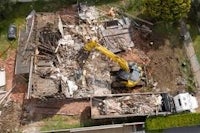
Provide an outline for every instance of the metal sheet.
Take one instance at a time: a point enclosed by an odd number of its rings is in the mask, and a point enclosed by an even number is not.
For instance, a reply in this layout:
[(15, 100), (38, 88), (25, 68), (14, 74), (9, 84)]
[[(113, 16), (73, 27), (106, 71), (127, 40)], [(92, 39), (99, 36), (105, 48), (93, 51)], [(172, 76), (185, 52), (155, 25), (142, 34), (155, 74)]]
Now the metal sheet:
[(0, 69), (0, 87), (5, 86), (6, 82), (6, 74), (5, 69)]

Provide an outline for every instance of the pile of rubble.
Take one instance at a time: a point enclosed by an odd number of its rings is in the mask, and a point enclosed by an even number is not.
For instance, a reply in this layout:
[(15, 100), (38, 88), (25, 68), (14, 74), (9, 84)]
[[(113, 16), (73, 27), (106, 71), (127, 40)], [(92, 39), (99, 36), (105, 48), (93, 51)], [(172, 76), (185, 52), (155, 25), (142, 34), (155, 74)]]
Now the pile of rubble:
[(92, 112), (94, 116), (98, 116), (102, 115), (113, 116), (128, 114), (141, 115), (155, 114), (159, 110), (162, 103), (162, 99), (161, 95), (157, 94), (145, 95), (134, 94), (129, 96), (112, 97), (108, 97), (104, 99), (103, 98), (99, 98), (97, 97), (93, 98), (93, 105)]
[[(103, 95), (111, 93), (111, 81), (109, 60), (103, 55), (97, 52), (92, 52), (89, 54), (85, 51), (83, 49), (85, 43), (94, 38), (97, 38), (99, 41), (101, 43), (110, 50), (115, 53), (129, 49), (135, 45), (131, 40), (130, 34), (131, 28), (130, 20), (127, 18), (117, 19), (111, 20), (107, 19), (103, 21), (99, 19), (101, 13), (94, 7), (87, 6), (81, 3), (77, 8), (78, 8), (77, 16), (79, 17), (79, 22), (75, 23), (69, 23), (65, 20), (66, 16), (64, 17), (60, 14), (53, 14), (51, 18), (55, 18), (55, 20), (47, 21), (48, 20), (43, 21), (44, 18), (48, 18), (43, 13), (38, 15), (36, 13), (36, 19), (37, 29), (34, 30), (36, 36), (35, 41), (35, 50), (33, 67), (33, 71), (32, 75), (30, 79), (32, 84), (30, 88), (31, 92), (31, 96), (36, 98), (47, 97), (55, 97), (58, 95), (64, 95), (64, 97), (72, 98), (88, 97), (94, 95)], [(39, 25), (43, 22), (42, 26)]]

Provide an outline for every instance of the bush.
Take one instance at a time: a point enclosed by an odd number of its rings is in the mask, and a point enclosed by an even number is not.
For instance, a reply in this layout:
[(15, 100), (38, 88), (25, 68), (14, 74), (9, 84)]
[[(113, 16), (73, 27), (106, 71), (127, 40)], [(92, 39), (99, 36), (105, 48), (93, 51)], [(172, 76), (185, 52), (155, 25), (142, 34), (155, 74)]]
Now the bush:
[(11, 12), (12, 8), (12, 3), (8, 0), (0, 0), (0, 19), (5, 19), (7, 15)]
[(199, 125), (200, 123), (200, 113), (185, 113), (183, 114), (179, 114), (164, 116), (151, 117), (147, 118), (145, 123), (145, 127), (147, 131), (152, 131), (165, 129), (169, 128), (178, 127), (190, 126)]

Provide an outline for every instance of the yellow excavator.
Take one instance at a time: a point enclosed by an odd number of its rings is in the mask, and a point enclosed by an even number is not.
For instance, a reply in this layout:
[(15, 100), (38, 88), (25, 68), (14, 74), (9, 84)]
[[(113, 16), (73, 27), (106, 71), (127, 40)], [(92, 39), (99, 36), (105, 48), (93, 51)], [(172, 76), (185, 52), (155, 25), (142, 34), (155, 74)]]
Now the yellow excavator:
[(129, 63), (124, 59), (117, 55), (112, 52), (97, 42), (95, 41), (91, 41), (87, 43), (86, 43), (84, 47), (84, 50), (89, 51), (89, 52), (93, 50), (94, 49), (100, 52), (105, 55), (112, 60), (117, 63), (118, 63), (121, 69), (120, 70), (116, 72), (116, 81), (112, 83), (112, 86), (117, 87), (126, 87), (130, 88), (136, 86), (140, 81), (142, 74), (141, 68), (136, 65), (138, 64), (133, 63)]

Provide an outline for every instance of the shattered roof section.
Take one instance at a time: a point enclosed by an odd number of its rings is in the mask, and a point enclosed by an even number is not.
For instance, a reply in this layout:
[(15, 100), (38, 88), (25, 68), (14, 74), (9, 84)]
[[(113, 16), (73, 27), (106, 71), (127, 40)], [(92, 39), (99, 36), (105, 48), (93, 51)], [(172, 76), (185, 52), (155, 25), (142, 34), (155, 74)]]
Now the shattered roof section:
[(110, 50), (115, 53), (127, 50), (129, 48), (133, 47), (134, 45), (134, 44), (131, 39), (130, 32), (132, 32), (130, 20), (128, 18), (124, 18), (122, 19), (118, 19), (104, 22), (103, 25), (100, 26), (100, 31), (103, 37), (103, 44)]

